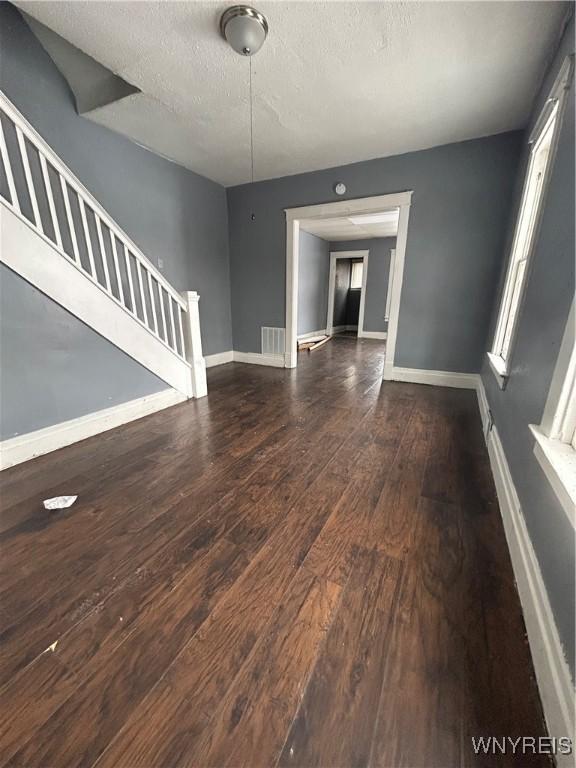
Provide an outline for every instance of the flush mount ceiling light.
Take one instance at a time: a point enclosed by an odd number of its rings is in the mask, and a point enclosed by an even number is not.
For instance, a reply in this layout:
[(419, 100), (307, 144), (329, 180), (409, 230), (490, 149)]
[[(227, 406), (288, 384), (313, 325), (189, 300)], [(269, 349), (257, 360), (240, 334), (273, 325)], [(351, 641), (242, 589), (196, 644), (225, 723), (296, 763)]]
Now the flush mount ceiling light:
[(265, 41), (268, 31), (268, 24), (265, 16), (252, 7), (243, 5), (238, 5), (228, 8), (222, 15), (220, 21), (220, 30), (222, 35), (236, 52), (244, 56), (251, 56), (258, 52)]
[[(220, 32), (232, 49), (241, 55), (249, 58), (249, 94), (250, 116), (250, 144), (251, 182), (254, 182), (253, 98), (252, 56), (260, 50), (267, 36), (268, 30), (268, 24), (265, 16), (252, 7), (243, 5), (236, 5), (225, 10), (220, 19)], [(255, 214), (251, 213), (251, 219), (255, 220)]]

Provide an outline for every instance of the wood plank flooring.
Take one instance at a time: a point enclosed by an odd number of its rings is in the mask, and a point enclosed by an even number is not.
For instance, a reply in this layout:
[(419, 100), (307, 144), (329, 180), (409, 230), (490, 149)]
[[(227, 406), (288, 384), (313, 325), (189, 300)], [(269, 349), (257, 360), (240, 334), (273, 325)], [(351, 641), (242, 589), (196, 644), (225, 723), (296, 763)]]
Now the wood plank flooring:
[[(297, 371), (232, 364), (209, 370), (209, 398), (185, 403), (0, 474), (0, 608), (2, 655), (0, 661), (0, 766), (129, 768), (254, 766), (394, 767), (548, 765), (547, 758), (475, 755), (470, 736), (545, 735), (529, 651), (473, 392), (381, 381), (384, 347), (380, 342), (343, 337), (301, 357)], [(60, 512), (45, 512), (41, 500), (58, 494), (79, 494), (77, 504)]]

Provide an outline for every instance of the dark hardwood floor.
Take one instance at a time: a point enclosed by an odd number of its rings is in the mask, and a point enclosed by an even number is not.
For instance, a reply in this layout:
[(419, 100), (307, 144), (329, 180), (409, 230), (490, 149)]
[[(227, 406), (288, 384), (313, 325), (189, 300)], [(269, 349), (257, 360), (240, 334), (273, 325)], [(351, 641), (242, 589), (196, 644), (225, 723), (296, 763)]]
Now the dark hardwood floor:
[[(1, 473), (0, 616), (2, 623), (0, 764), (33, 768), (95, 766), (102, 768), (213, 766), (438, 767), (548, 764), (545, 758), (474, 755), (470, 736), (543, 736), (543, 719), (518, 599), (492, 481), (474, 392), (381, 381), (384, 345), (374, 341), (338, 338), (313, 353), (302, 353), (297, 371), (232, 364), (209, 370), (209, 398), (183, 404)], [(78, 502), (66, 511), (46, 512), (41, 500), (59, 494), (79, 494)]]

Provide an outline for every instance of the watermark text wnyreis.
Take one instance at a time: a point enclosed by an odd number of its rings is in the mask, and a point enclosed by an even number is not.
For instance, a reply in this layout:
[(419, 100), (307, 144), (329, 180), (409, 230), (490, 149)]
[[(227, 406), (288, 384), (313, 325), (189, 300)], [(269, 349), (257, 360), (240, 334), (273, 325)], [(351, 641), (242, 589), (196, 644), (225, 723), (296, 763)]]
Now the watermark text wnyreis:
[(568, 737), (533, 737), (529, 736), (511, 737), (481, 736), (472, 738), (472, 743), (475, 754), (537, 754), (560, 755), (570, 755), (573, 751), (572, 740)]

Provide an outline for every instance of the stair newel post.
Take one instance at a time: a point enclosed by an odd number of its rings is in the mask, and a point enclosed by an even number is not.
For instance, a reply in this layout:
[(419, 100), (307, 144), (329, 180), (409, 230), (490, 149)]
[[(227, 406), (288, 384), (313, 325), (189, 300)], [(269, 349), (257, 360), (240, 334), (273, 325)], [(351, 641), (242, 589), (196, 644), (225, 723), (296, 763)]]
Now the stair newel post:
[(184, 291), (182, 296), (187, 306), (187, 312), (183, 314), (183, 318), (186, 354), (187, 359), (191, 366), (190, 397), (200, 398), (207, 395), (207, 386), (205, 361), (202, 352), (202, 346), (200, 328), (199, 303), (200, 295), (194, 291)]

